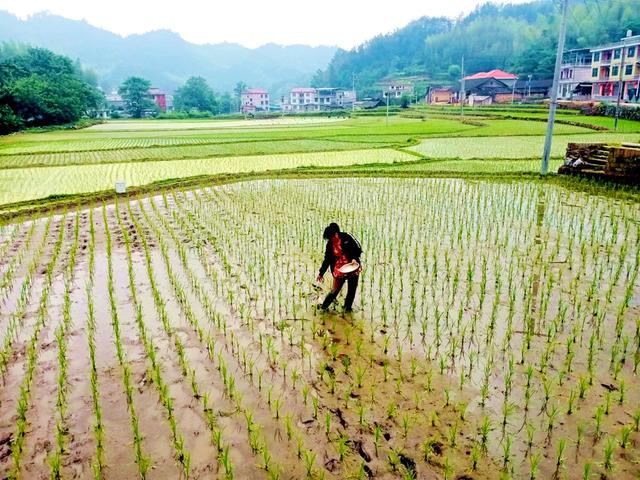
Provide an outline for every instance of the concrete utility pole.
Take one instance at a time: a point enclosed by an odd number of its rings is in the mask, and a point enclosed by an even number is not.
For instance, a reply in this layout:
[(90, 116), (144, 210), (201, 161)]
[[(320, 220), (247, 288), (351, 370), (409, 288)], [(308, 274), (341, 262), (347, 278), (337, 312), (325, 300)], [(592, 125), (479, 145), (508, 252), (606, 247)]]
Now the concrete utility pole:
[(385, 126), (388, 126), (389, 118), (389, 104), (390, 90), (387, 90), (387, 94), (386, 95), (387, 99), (386, 104), (386, 117)]
[(564, 49), (566, 30), (568, 7), (569, 0), (562, 0), (562, 18), (558, 40), (557, 53), (555, 65), (553, 81), (551, 91), (551, 98), (548, 121), (541, 167), (541, 174), (545, 176), (548, 172), (549, 159), (551, 151), (552, 137), (556, 111), (557, 107), (559, 80), (561, 66)]
[(354, 73), (352, 73), (352, 91), (354, 96), (352, 104), (352, 111), (356, 110), (355, 109), (355, 103), (357, 99), (355, 84), (356, 82), (356, 74)]
[(464, 104), (466, 97), (465, 82), (464, 59), (464, 54), (461, 59), (461, 83), (460, 96), (461, 112), (461, 116), (464, 116)]
[(617, 131), (618, 127), (619, 118), (621, 101), (623, 97), (624, 83), (623, 78), (625, 66), (627, 45), (626, 42), (627, 38), (631, 36), (632, 34), (631, 30), (628, 30), (626, 36), (623, 40), (622, 50), (621, 55), (621, 62), (619, 74), (618, 88), (618, 92), (616, 106), (614, 124), (614, 130)]

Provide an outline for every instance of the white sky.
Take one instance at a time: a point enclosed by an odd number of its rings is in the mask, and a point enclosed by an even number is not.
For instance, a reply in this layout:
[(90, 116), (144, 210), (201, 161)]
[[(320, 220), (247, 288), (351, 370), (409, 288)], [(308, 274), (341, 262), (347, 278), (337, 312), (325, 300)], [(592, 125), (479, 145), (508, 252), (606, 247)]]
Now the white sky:
[[(78, 20), (83, 19), (95, 26), (123, 35), (159, 29), (169, 29), (179, 33), (185, 40), (195, 43), (236, 42), (252, 48), (270, 42), (282, 44), (335, 45), (349, 49), (378, 34), (390, 32), (423, 15), (456, 17), (470, 11), (485, 0), (406, 0), (398, 3), (372, 0), (326, 0), (311, 2), (295, 0), (194, 0), (167, 1), (163, 0), (32, 0), (0, 0), (0, 9), (9, 11), (22, 18), (43, 11)], [(530, 0), (510, 0), (510, 3), (522, 3)]]

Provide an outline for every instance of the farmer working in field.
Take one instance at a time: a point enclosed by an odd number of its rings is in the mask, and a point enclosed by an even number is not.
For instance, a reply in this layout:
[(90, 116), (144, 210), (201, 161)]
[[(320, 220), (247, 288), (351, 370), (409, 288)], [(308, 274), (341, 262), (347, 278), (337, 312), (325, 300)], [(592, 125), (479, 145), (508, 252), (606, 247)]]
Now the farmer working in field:
[(327, 241), (324, 259), (316, 281), (321, 282), (325, 272), (329, 267), (334, 279), (332, 289), (322, 304), (322, 309), (326, 311), (336, 298), (345, 282), (349, 284), (344, 306), (345, 312), (351, 312), (361, 270), (360, 257), (362, 250), (359, 242), (351, 235), (345, 232), (341, 232), (339, 227), (336, 223), (332, 223), (324, 229), (323, 238)]

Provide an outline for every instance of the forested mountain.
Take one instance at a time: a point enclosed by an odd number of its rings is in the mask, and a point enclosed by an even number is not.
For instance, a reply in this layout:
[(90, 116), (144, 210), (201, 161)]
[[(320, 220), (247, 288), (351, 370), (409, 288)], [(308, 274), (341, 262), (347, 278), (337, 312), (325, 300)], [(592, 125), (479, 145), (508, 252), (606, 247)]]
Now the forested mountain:
[[(438, 83), (458, 77), (461, 58), (465, 57), (465, 71), (471, 73), (499, 68), (522, 74), (532, 74), (538, 78), (552, 75), (559, 22), (559, 1), (541, 0), (534, 2), (516, 5), (484, 4), (468, 15), (457, 19), (423, 17), (392, 33), (378, 36), (350, 51), (338, 50), (329, 66), (315, 75), (313, 83), (349, 86), (352, 82), (352, 75), (357, 75), (359, 90), (370, 91), (375, 82), (390, 76), (423, 75)], [(566, 48), (587, 47), (618, 40), (630, 29), (640, 34), (640, 11), (637, 0), (585, 0), (570, 3)]]
[(230, 43), (198, 45), (187, 42), (174, 32), (163, 30), (123, 37), (92, 26), (85, 22), (72, 20), (49, 14), (37, 14), (23, 21), (8, 13), (0, 11), (0, 41), (21, 42), (36, 46), (43, 46), (53, 51), (79, 60), (85, 66), (95, 71), (100, 85), (107, 90), (115, 88), (128, 76), (135, 75), (147, 78), (157, 87), (172, 90), (182, 84), (191, 76), (203, 76), (215, 90), (230, 91), (238, 81), (243, 81), (250, 86), (268, 88), (274, 93), (294, 85), (307, 83), (317, 68), (325, 68), (336, 51), (336, 47), (295, 45), (284, 46), (269, 44), (253, 49)]

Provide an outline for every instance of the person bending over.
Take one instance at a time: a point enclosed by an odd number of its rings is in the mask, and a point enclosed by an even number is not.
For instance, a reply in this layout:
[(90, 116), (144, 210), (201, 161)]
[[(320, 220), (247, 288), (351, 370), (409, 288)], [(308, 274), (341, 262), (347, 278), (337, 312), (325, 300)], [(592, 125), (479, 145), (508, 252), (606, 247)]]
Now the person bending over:
[(339, 227), (336, 223), (332, 223), (324, 229), (323, 238), (327, 241), (324, 258), (316, 281), (322, 282), (324, 274), (329, 268), (333, 276), (333, 284), (331, 292), (327, 295), (320, 308), (326, 311), (338, 295), (345, 282), (348, 284), (348, 288), (344, 306), (345, 312), (351, 312), (358, 284), (359, 276), (362, 270), (360, 260), (362, 251), (360, 243), (349, 233), (341, 232)]

